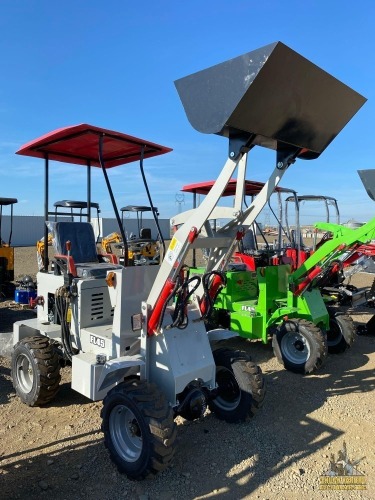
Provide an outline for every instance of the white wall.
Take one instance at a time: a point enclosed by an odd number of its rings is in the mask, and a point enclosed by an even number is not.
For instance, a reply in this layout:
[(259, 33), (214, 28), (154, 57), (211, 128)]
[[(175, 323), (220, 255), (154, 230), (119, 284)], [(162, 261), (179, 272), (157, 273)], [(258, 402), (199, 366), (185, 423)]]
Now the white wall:
[[(34, 246), (38, 240), (44, 236), (44, 216), (15, 216), (13, 218), (13, 228), (11, 242), (12, 246)], [(116, 219), (105, 219), (100, 219), (100, 225), (103, 233), (99, 236), (107, 235), (113, 232), (119, 232), (119, 228)], [(3, 241), (7, 243), (9, 239), (10, 225), (10, 216), (3, 214), (1, 225), (1, 237)], [(170, 226), (169, 219), (160, 219), (159, 223), (164, 239), (170, 239)], [(124, 222), (125, 229), (129, 237), (131, 232), (136, 233), (138, 232), (136, 219), (125, 219)], [(143, 219), (143, 227), (150, 227), (153, 237), (157, 238), (157, 230), (154, 220), (150, 219)], [(94, 216), (91, 221), (94, 221)]]

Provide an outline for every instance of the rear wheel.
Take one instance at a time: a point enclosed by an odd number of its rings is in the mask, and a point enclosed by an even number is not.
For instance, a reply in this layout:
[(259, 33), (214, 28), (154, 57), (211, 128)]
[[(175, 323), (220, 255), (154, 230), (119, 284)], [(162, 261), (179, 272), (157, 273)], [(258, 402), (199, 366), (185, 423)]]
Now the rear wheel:
[(322, 366), (327, 356), (327, 342), (325, 334), (313, 323), (303, 319), (286, 320), (277, 330), (273, 336), (272, 343), (274, 353), (278, 360), (286, 369), (296, 373), (300, 373), (307, 374), (315, 371)]
[(102, 420), (102, 430), (104, 434), (104, 441), (112, 459), (121, 473), (125, 473), (130, 479), (142, 479), (165, 469), (170, 463), (173, 457), (175, 449), (177, 429), (173, 417), (173, 412), (162, 394), (155, 385), (132, 379), (115, 386), (105, 397), (101, 414)]
[(216, 367), (217, 396), (209, 402), (209, 409), (219, 418), (231, 423), (244, 421), (253, 416), (263, 403), (265, 395), (265, 382), (260, 368), (254, 363), (250, 359), (245, 353), (240, 351), (224, 348), (213, 351)]
[(347, 315), (333, 312), (329, 310), (330, 318), (330, 329), (327, 333), (328, 352), (335, 354), (344, 352), (348, 348), (352, 345), (355, 336), (355, 332), (354, 323), (351, 317)]
[(16, 344), (12, 353), (12, 360), (11, 365), (13, 385), (22, 402), (30, 406), (40, 406), (48, 403), (55, 397), (59, 389), (60, 378), (60, 368), (58, 355), (50, 343), (50, 338), (43, 336), (35, 336), (25, 338)]

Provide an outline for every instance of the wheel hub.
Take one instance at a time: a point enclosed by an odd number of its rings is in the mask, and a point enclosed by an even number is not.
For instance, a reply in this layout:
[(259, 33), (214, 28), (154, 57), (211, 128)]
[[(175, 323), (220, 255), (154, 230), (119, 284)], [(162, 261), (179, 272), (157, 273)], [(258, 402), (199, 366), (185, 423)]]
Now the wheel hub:
[(138, 460), (141, 455), (143, 447), (142, 431), (136, 416), (130, 408), (122, 404), (120, 404), (112, 409), (109, 421), (109, 428), (112, 440), (118, 454), (127, 462), (134, 462)]
[(139, 426), (137, 422), (133, 420), (133, 421), (129, 423), (129, 429), (131, 434), (135, 437), (135, 436), (140, 437), (141, 435), (141, 434)]
[(32, 367), (28, 358), (26, 355), (19, 355), (16, 362), (17, 374), (18, 382), (22, 390), (26, 394), (30, 392), (33, 386), (34, 375)]
[(281, 340), (280, 347), (284, 357), (288, 359), (291, 362), (298, 365), (306, 363), (310, 356), (310, 347), (305, 337), (298, 332), (287, 332)]
[(215, 404), (226, 410), (235, 408), (238, 406), (241, 396), (240, 389), (233, 373), (229, 370), (224, 367), (217, 367), (216, 379), (218, 387), (218, 394), (215, 400)]
[(295, 347), (297, 351), (303, 351), (304, 347), (305, 347), (304, 343), (300, 340), (298, 340), (294, 343), (294, 347)]

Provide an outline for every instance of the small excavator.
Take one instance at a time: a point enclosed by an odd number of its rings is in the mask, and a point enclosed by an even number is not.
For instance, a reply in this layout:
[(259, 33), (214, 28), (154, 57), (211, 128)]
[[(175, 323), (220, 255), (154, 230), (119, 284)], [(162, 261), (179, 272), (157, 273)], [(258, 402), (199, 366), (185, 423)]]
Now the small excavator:
[[(127, 240), (128, 252), (128, 259), (129, 265), (160, 265), (160, 248), (165, 246), (163, 237), (159, 227), (158, 218), (159, 213), (156, 207), (130, 205), (121, 208), (121, 220)], [(103, 251), (107, 254), (114, 254), (112, 246), (120, 251), (119, 260), (120, 264), (124, 265), (124, 246), (122, 236), (117, 232), (113, 232), (102, 238), (101, 244)], [(153, 213), (156, 226), (158, 229), (158, 234), (156, 239), (152, 237), (151, 229), (147, 227), (143, 227), (143, 213), (148, 212)], [(131, 233), (128, 237), (125, 227), (124, 221), (126, 214), (135, 213), (137, 220), (137, 234)]]

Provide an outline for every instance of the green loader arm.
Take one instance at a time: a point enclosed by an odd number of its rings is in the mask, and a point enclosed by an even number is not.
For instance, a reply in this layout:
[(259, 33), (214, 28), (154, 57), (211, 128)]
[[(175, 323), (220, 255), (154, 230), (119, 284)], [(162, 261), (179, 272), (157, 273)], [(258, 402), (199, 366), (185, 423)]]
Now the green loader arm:
[(375, 217), (359, 228), (353, 229), (336, 224), (323, 222), (315, 224), (315, 227), (332, 233), (332, 239), (328, 240), (319, 248), (297, 269), (290, 275), (289, 280), (290, 288), (295, 295), (299, 295), (335, 261), (341, 257), (344, 253), (353, 251), (362, 244), (367, 243), (375, 238)]
[(339, 224), (332, 223), (326, 222), (317, 222), (314, 226), (315, 228), (320, 229), (324, 231), (329, 232), (333, 234), (333, 238), (337, 238), (349, 234), (353, 232), (353, 229), (348, 227), (343, 226)]

